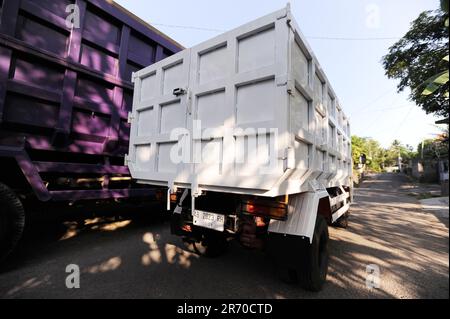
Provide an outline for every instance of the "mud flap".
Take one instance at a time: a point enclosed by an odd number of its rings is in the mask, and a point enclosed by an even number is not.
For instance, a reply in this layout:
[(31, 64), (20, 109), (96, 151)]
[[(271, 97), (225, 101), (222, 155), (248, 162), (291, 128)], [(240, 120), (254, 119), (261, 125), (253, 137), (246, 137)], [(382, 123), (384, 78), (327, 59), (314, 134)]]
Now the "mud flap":
[(308, 238), (292, 235), (287, 235), (276, 233), (268, 233), (267, 249), (267, 253), (276, 263), (281, 264), (290, 268), (296, 268), (300, 263), (303, 256), (299, 253), (300, 249), (298, 248), (309, 244)]
[(305, 237), (309, 238), (310, 243), (312, 242), (319, 204), (320, 199), (329, 196), (326, 190), (320, 190), (320, 191), (300, 193), (289, 197), (288, 219), (285, 221), (272, 220), (268, 228), (269, 233), (275, 233), (283, 235), (292, 235), (295, 237)]

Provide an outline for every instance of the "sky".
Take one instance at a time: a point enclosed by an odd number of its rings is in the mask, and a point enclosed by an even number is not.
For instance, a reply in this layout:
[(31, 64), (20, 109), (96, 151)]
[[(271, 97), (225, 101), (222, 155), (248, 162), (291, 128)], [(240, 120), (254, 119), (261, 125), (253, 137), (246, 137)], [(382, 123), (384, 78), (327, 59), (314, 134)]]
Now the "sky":
[[(318, 59), (340, 101), (345, 113), (350, 119), (352, 134), (372, 138), (380, 142), (382, 146), (387, 147), (396, 139), (415, 148), (425, 138), (431, 138), (441, 131), (434, 123), (438, 118), (428, 115), (408, 99), (409, 92), (397, 93), (397, 81), (386, 78), (381, 62), (382, 58), (393, 44), (409, 30), (410, 24), (422, 11), (438, 9), (440, 0), (315, 0), (290, 0), (291, 7), (294, 17)], [(173, 0), (115, 0), (121, 5), (186, 47), (191, 47), (220, 34), (286, 6), (287, 0), (193, 0), (189, 1)]]

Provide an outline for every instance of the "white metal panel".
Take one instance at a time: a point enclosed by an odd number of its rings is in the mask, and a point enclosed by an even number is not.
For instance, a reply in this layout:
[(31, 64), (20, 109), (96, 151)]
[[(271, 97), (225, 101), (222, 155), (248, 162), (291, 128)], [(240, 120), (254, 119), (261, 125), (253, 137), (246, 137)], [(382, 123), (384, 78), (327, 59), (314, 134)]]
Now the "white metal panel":
[[(303, 185), (315, 180), (327, 187), (346, 185), (350, 185), (351, 170), (342, 170), (342, 166), (351, 167), (351, 148), (348, 141), (344, 150), (344, 139), (349, 140), (348, 133), (350, 129), (342, 127), (344, 123), (342, 112), (338, 114), (336, 107), (339, 103), (331, 86), (317, 59), (301, 33), (295, 20), (291, 19), (290, 23), (293, 33), (290, 39), (291, 53), (290, 57), (291, 73), (291, 88), (290, 107), (292, 115), (297, 116), (296, 109), (300, 94), (308, 100), (313, 106), (313, 114), (310, 118), (310, 129), (313, 122), (313, 130), (308, 135), (304, 131), (299, 131), (296, 120), (291, 120), (291, 130), (294, 143), (299, 139), (309, 144), (313, 151), (310, 160), (313, 164), (304, 175), (295, 174), (291, 176), (304, 176)], [(302, 191), (306, 190), (302, 186)]]
[(225, 90), (221, 90), (214, 92), (203, 95), (197, 97), (197, 119), (201, 121), (203, 128), (215, 128), (223, 126), (227, 120), (231, 119), (231, 112), (228, 110), (227, 112), (226, 98), (226, 94)]
[[(351, 155), (348, 120), (343, 113), (332, 87), (287, 8), (251, 22), (177, 54), (136, 73), (134, 77), (135, 83), (129, 163), (132, 176), (143, 182), (165, 185), (175, 185), (194, 188), (196, 193), (199, 189), (273, 196), (297, 193), (321, 188), (321, 184), (331, 186), (348, 183), (351, 165)], [(186, 155), (178, 149), (179, 145), (188, 145), (191, 152)], [(184, 156), (189, 162), (172, 162), (174, 153), (179, 158)], [(178, 128), (185, 129), (182, 135), (172, 134)], [(175, 88), (182, 89), (181, 95), (173, 95)], [(277, 165), (268, 166), (269, 158)], [(291, 154), (294, 163), (290, 164)]]
[(168, 142), (166, 143), (160, 143), (158, 144), (157, 153), (157, 163), (156, 172), (162, 173), (175, 174), (176, 174), (177, 170), (177, 164), (172, 161), (170, 157), (170, 153), (172, 148), (177, 144)]
[(171, 101), (167, 103), (161, 104), (160, 105), (159, 134), (170, 134), (174, 129), (179, 128), (184, 128), (186, 124), (186, 119), (184, 115), (179, 112), (184, 111), (181, 100), (177, 99), (178, 100)]
[(128, 165), (133, 177), (140, 180), (165, 184), (181, 176), (186, 180), (188, 175), (183, 173), (186, 167), (170, 160), (170, 151), (177, 141), (171, 135), (172, 130), (177, 127), (184, 128), (186, 124), (186, 118), (188, 103), (187, 95), (174, 96), (174, 89), (181, 88), (187, 90), (190, 61), (190, 53), (188, 49), (135, 73), (133, 79), (135, 86), (132, 117), (130, 143), (130, 153), (128, 157)]
[(136, 154), (135, 166), (137, 170), (146, 170), (149, 165), (151, 165), (152, 155), (152, 145), (150, 144), (141, 144), (136, 146), (135, 150)]
[(336, 109), (335, 104), (335, 100), (329, 92), (327, 95), (327, 102), (328, 114), (329, 116), (334, 118), (335, 117)]
[(151, 107), (145, 108), (137, 112), (137, 119), (136, 119), (138, 130), (137, 128), (137, 133), (138, 137), (149, 136), (153, 134), (153, 128), (151, 124), (152, 123), (153, 123), (154, 112), (154, 108), (152, 105)]
[(303, 50), (297, 42), (293, 42), (292, 47), (292, 58), (295, 63), (292, 68), (292, 75), (293, 79), (297, 80), (301, 86), (308, 87), (310, 82), (311, 59), (307, 57)]
[(275, 79), (266, 80), (245, 85), (237, 88), (236, 119), (238, 125), (257, 122), (266, 122), (268, 121), (273, 122), (276, 109), (275, 93), (276, 89)]
[(257, 33), (249, 35), (238, 40), (238, 72), (241, 73), (254, 70), (275, 64), (276, 54), (276, 32), (275, 27), (272, 27)]
[(148, 101), (154, 98), (157, 93), (158, 95), (158, 86), (156, 72), (153, 72), (146, 76), (141, 79), (140, 102), (143, 102)]
[(186, 87), (186, 80), (182, 73), (186, 71), (183, 61), (178, 61), (171, 65), (167, 66), (162, 69), (162, 73), (163, 77), (162, 81), (163, 93), (165, 95), (171, 95), (174, 88)]
[(323, 101), (323, 90), (324, 84), (320, 78), (319, 77), (317, 73), (315, 74), (314, 75), (313, 79), (314, 87), (313, 85), (314, 95), (314, 106), (319, 109), (322, 109)]
[(227, 72), (225, 71), (229, 66), (227, 46), (226, 44), (223, 44), (218, 47), (214, 47), (206, 52), (199, 53), (198, 57), (199, 61), (198, 72), (198, 83), (201, 85), (209, 82), (213, 82), (222, 79), (227, 76)]
[(312, 242), (317, 214), (318, 205), (321, 198), (328, 197), (328, 193), (325, 191), (318, 191), (316, 192), (305, 192), (301, 194), (297, 194), (289, 198), (289, 209), (287, 221), (283, 221), (271, 220), (268, 231), (270, 232), (307, 237)]
[[(288, 46), (287, 39), (289, 31), (286, 21), (286, 10), (281, 10), (205, 42), (191, 49), (191, 68), (189, 86), (192, 97), (193, 112), (191, 121), (201, 121), (202, 137), (193, 137), (193, 147), (200, 145), (202, 161), (193, 165), (192, 183), (199, 185), (199, 189), (225, 189), (232, 192), (263, 193), (269, 191), (283, 175), (283, 161), (275, 150), (275, 145), (284, 143), (270, 131), (274, 128), (286, 132), (288, 128), (286, 123), (288, 98), (285, 86), (278, 85), (277, 79), (286, 78), (287, 74), (286, 58)], [(274, 168), (266, 165), (270, 156), (275, 162)], [(287, 139), (283, 146), (287, 147)]]

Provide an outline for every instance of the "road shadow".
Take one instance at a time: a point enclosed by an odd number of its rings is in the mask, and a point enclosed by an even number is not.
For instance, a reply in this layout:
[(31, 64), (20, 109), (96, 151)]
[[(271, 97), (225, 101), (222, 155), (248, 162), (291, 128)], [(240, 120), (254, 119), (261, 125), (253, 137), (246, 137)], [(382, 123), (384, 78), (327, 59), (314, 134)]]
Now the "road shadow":
[[(26, 256), (19, 268), (0, 275), (0, 297), (7, 298), (177, 298), (185, 299), (208, 298), (272, 298), (276, 299), (361, 298), (448, 298), (448, 229), (438, 223), (434, 217), (421, 211), (415, 199), (397, 191), (402, 182), (385, 175), (366, 180), (355, 197), (361, 199), (351, 207), (350, 225), (348, 229), (330, 228), (330, 266), (328, 280), (321, 292), (313, 293), (302, 290), (299, 286), (285, 283), (276, 278), (272, 264), (264, 252), (245, 249), (235, 242), (231, 244), (227, 253), (217, 259), (204, 258), (186, 249), (179, 238), (171, 235), (168, 220), (164, 218), (144, 224), (133, 221), (127, 224), (120, 224), (128, 219), (87, 224), (83, 230), (72, 237), (48, 243)], [(81, 289), (67, 289), (65, 285), (66, 274), (65, 267), (69, 264), (78, 264), (81, 272)], [(376, 289), (366, 286), (368, 265), (378, 265), (380, 270), (380, 287)]]
[(18, 246), (10, 257), (0, 265), (0, 275), (9, 271), (18, 270), (35, 261), (54, 258), (60, 249), (62, 249), (72, 241), (97, 233), (103, 237), (116, 236), (121, 232), (138, 227), (164, 223), (169, 218), (169, 214), (159, 205), (152, 202), (144, 202), (137, 204), (110, 204), (100, 207), (96, 204), (87, 204), (82, 207), (71, 208), (67, 206), (54, 207), (47, 211), (31, 212), (32, 217)]

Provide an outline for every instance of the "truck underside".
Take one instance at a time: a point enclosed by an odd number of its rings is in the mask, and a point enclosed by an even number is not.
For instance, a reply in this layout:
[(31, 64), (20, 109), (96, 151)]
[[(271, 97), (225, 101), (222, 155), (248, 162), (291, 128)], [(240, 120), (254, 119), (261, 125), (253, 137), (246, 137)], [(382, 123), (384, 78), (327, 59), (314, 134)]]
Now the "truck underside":
[[(189, 189), (179, 190), (171, 196), (171, 201), (176, 203), (171, 220), (171, 233), (181, 237), (188, 248), (199, 254), (210, 257), (217, 257), (225, 251), (230, 240), (236, 240), (245, 248), (262, 250), (272, 257), (277, 273), (281, 279), (298, 283), (305, 288), (314, 291), (320, 290), (325, 281), (328, 264), (328, 224), (346, 228), (351, 196), (349, 187), (332, 187), (321, 193), (314, 194), (304, 193), (281, 197), (271, 198), (214, 192), (205, 192), (199, 197), (192, 197)], [(313, 221), (311, 235), (305, 236), (307, 232), (303, 232), (297, 228), (297, 233), (293, 232), (290, 226), (283, 232), (273, 224), (290, 225), (301, 216)], [(319, 200), (316, 205), (308, 205), (308, 196), (319, 194)], [(193, 214), (192, 210), (192, 200), (196, 201)]]
[(120, 164), (120, 158), (93, 155), (27, 150), (23, 148), (0, 145), (0, 166), (8, 168), (0, 172), (0, 263), (11, 254), (21, 239), (25, 231), (35, 221), (42, 218), (61, 217), (68, 216), (73, 210), (78, 209), (77, 214), (80, 214), (80, 207), (87, 206), (96, 210), (111, 203), (116, 206), (122, 204), (140, 205), (147, 202), (158, 203), (163, 203), (166, 192), (159, 188), (140, 185), (131, 179), (127, 168)]

